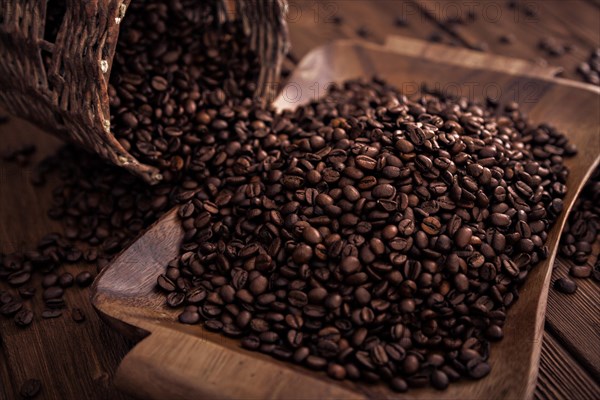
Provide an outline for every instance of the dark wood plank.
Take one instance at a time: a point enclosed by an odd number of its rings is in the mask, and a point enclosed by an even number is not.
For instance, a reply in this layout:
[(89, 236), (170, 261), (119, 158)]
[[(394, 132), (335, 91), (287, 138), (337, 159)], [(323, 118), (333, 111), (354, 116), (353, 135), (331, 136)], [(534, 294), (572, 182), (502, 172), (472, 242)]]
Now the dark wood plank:
[[(591, 280), (575, 279), (579, 287), (576, 293), (569, 295), (562, 294), (557, 291), (551, 291), (548, 300), (546, 323), (547, 329), (558, 338), (574, 357), (600, 381), (600, 292), (599, 284)], [(563, 276), (567, 277), (571, 262), (562, 258), (557, 260), (552, 278), (553, 282)], [(596, 255), (600, 249), (600, 243), (595, 244)]]
[[(438, 30), (435, 24), (421, 20), (414, 21), (408, 20), (408, 25), (403, 27), (395, 25), (396, 18), (414, 16), (414, 9), (408, 0), (329, 0), (325, 1), (305, 0), (290, 0), (290, 11), (288, 17), (289, 27), (293, 54), (297, 60), (313, 48), (329, 41), (342, 38), (359, 38), (358, 31), (363, 27), (366, 31), (366, 40), (382, 43), (388, 35), (404, 35), (425, 40), (434, 32)], [(339, 23), (334, 23), (337, 18), (341, 19)]]
[[(0, 318), (1, 367), (0, 399), (20, 399), (18, 392), (22, 383), (29, 378), (39, 379), (43, 386), (41, 399), (101, 398), (126, 399), (112, 387), (112, 377), (120, 360), (130, 348), (130, 343), (105, 325), (96, 314), (89, 301), (89, 289), (72, 288), (66, 292), (65, 299), (69, 308), (80, 307), (88, 319), (84, 323), (78, 324), (72, 321), (69, 310), (60, 319), (42, 320), (40, 316), (42, 311), (40, 297), (42, 293), (37, 293), (37, 302), (26, 302), (36, 315), (34, 323), (26, 329), (17, 327), (11, 319)], [(30, 249), (44, 234), (60, 230), (60, 225), (46, 216), (47, 207), (51, 202), (52, 181), (42, 188), (35, 188), (29, 182), (32, 171), (31, 167), (22, 168), (5, 162), (0, 162), (0, 248), (1, 252)], [(0, 136), (2, 140), (2, 150), (13, 149), (25, 144), (37, 143), (38, 151), (36, 159), (51, 153), (60, 145), (59, 141), (18, 119), (12, 119), (8, 124), (0, 125)], [(59, 271), (77, 272), (90, 266), (61, 266)], [(4, 282), (0, 282), (0, 289), (10, 288)], [(39, 281), (40, 277), (36, 275), (35, 280)]]
[[(424, 13), (426, 19), (436, 22), (447, 35), (444, 40), (468, 47), (477, 48), (483, 45), (490, 52), (528, 60), (538, 63), (562, 66), (564, 70), (563, 77), (580, 80), (576, 72), (577, 65), (588, 58), (590, 51), (600, 46), (600, 11), (596, 5), (584, 0), (532, 0), (524, 2), (518, 2), (515, 8), (508, 7), (508, 2), (474, 2), (466, 0), (445, 3), (429, 0), (412, 0), (413, 4)], [(572, 51), (560, 57), (552, 57), (538, 47), (542, 39), (550, 37), (573, 46)], [(470, 10), (476, 18), (471, 21), (467, 20), (464, 24), (453, 24), (449, 30), (443, 23), (449, 18), (460, 15), (464, 20)], [(503, 43), (499, 38), (508, 34), (514, 35), (515, 41), (510, 44)], [(533, 10), (533, 14), (526, 13), (527, 8)]]
[(534, 396), (538, 400), (547, 399), (577, 399), (582, 400), (586, 399), (593, 400), (597, 399), (600, 394), (600, 386), (577, 362), (561, 345), (552, 335), (546, 332), (544, 336), (544, 344), (541, 355), (540, 370), (538, 382)]

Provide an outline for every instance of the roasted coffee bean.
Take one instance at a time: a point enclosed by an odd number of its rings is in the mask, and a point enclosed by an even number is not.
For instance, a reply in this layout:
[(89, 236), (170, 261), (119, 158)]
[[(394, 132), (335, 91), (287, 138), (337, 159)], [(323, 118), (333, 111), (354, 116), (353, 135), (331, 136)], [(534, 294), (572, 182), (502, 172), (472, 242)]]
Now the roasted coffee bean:
[(11, 316), (18, 312), (18, 311), (22, 309), (23, 305), (22, 301), (10, 300), (4, 304), (0, 307), (0, 314), (4, 315), (5, 316)]
[(186, 310), (180, 314), (178, 318), (181, 323), (188, 324), (195, 324), (199, 322), (200, 320), (200, 313), (189, 310)]
[(85, 315), (81, 309), (79, 308), (73, 308), (71, 311), (71, 316), (74, 322), (81, 323), (85, 321), (86, 319)]
[(442, 371), (438, 370), (434, 370), (431, 375), (431, 383), (433, 387), (439, 390), (443, 390), (447, 388), (449, 384), (449, 379), (447, 375)]
[(489, 373), (491, 369), (488, 363), (484, 362), (478, 362), (468, 369), (469, 374), (471, 378), (477, 379), (481, 379)]
[(576, 278), (587, 278), (591, 276), (592, 272), (592, 267), (587, 265), (579, 266), (581, 265), (575, 265), (571, 267), (569, 272), (571, 276), (575, 277)]
[(44, 300), (48, 300), (60, 298), (64, 295), (64, 291), (61, 287), (57, 286), (52, 286), (45, 289), (42, 296)]
[(486, 337), (487, 337), (491, 340), (499, 340), (503, 338), (503, 330), (500, 326), (496, 325), (490, 325), (486, 331)]
[(37, 379), (28, 379), (21, 385), (19, 393), (23, 398), (28, 399), (32, 399), (36, 397), (40, 392), (42, 388), (41, 382)]
[(241, 343), (242, 347), (243, 347), (250, 350), (256, 350), (260, 347), (260, 343), (261, 343), (259, 338), (255, 336), (247, 336), (241, 339)]
[(455, 238), (455, 242), (458, 247), (463, 248), (467, 246), (470, 242), (472, 236), (472, 232), (471, 228), (467, 227), (460, 227), (456, 233)]
[(75, 280), (78, 286), (82, 287), (86, 287), (90, 285), (93, 281), (94, 280), (93, 275), (89, 272), (85, 271), (80, 273), (76, 276)]
[(408, 385), (405, 379), (404, 379), (400, 377), (395, 377), (390, 381), (390, 385), (393, 390), (397, 392), (401, 392), (402, 393), (407, 391), (408, 389)]
[(565, 294), (574, 294), (577, 289), (577, 284), (573, 281), (568, 278), (559, 278), (561, 279), (557, 279), (554, 283), (554, 288)]
[(184, 293), (176, 292), (171, 292), (167, 297), (167, 305), (174, 308), (179, 306), (182, 305), (185, 300), (185, 295)]
[[(108, 261), (158, 218), (176, 205), (184, 234), (179, 254), (156, 280), (168, 306), (179, 307), (179, 322), (203, 326), (240, 339), (242, 346), (328, 372), (333, 378), (388, 382), (397, 391), (429, 383), (440, 390), (459, 375), (478, 378), (488, 374), (487, 349), (490, 340), (500, 340), (506, 309), (517, 297), (518, 286), (535, 263), (549, 254), (544, 242), (562, 207), (567, 171), (562, 162), (569, 151), (566, 138), (552, 126), (531, 124), (513, 104), (504, 111), (462, 99), (444, 98), (428, 92), (413, 102), (379, 79), (333, 85), (325, 99), (280, 114), (253, 101), (259, 68), (239, 26), (226, 22), (222, 34), (211, 38), (192, 4), (183, 12), (161, 4), (151, 7), (132, 4), (131, 17), (124, 19), (109, 86), (111, 129), (118, 141), (140, 161), (158, 167), (163, 182), (150, 188), (125, 172), (67, 148), (54, 164), (62, 180), (51, 215), (65, 223), (65, 236), (45, 237), (38, 256), (29, 255), (0, 261), (0, 280), (12, 274), (14, 284), (25, 278), (17, 272), (45, 270), (48, 291), (63, 285), (52, 281), (53, 269), (63, 262), (89, 258), (74, 242), (76, 238), (100, 252), (93, 258)], [(588, 248), (571, 241), (574, 259), (582, 260)], [(582, 234), (592, 229), (581, 222), (572, 229)], [(48, 299), (55, 306), (65, 306), (60, 297)], [(140, 35), (124, 34), (130, 23)]]
[(410, 354), (405, 357), (405, 358), (402, 364), (403, 369), (406, 374), (411, 375), (415, 373), (419, 370), (419, 362), (418, 358), (414, 355)]
[(334, 363), (329, 363), (328, 366), (327, 370), (327, 374), (332, 378), (338, 380), (344, 380), (346, 376), (346, 369), (341, 365)]
[(42, 287), (46, 288), (57, 285), (59, 277), (55, 274), (52, 273), (45, 275), (42, 280)]
[(307, 366), (312, 369), (319, 370), (324, 369), (327, 365), (327, 360), (324, 358), (317, 356), (313, 355), (309, 355), (304, 361)]
[(221, 321), (217, 320), (208, 320), (204, 323), (204, 327), (209, 330), (212, 331), (220, 331), (223, 329), (224, 325)]
[(490, 219), (492, 224), (499, 227), (505, 228), (509, 226), (511, 222), (511, 220), (509, 216), (505, 214), (497, 213), (493, 213), (495, 214), (491, 214)]
[(26, 283), (30, 280), (31, 276), (30, 272), (24, 271), (18, 271), (9, 275), (7, 280), (10, 285), (15, 286), (20, 286)]
[(63, 288), (67, 288), (72, 286), (74, 282), (74, 278), (73, 275), (67, 272), (59, 276), (58, 281), (58, 285)]
[(34, 316), (33, 312), (31, 310), (24, 308), (23, 308), (19, 311), (18, 311), (14, 317), (15, 324), (21, 327), (25, 327), (29, 325), (30, 325), (33, 320)]

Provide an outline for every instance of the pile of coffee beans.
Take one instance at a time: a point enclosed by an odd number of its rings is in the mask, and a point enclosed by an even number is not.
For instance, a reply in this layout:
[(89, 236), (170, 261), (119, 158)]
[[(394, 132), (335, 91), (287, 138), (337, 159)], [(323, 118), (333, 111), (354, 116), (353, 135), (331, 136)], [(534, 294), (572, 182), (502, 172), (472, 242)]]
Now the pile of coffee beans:
[(596, 85), (600, 85), (600, 47), (591, 52), (588, 60), (579, 64), (577, 71), (583, 78), (587, 82)]
[(239, 119), (246, 122), (260, 68), (256, 55), (249, 50), (249, 39), (241, 31), (241, 26), (233, 21), (218, 25), (214, 19), (216, 2), (201, 4), (193, 0), (133, 2), (123, 23), (123, 34), (120, 39), (114, 61), (109, 88), (112, 130), (124, 148), (142, 162), (160, 167), (165, 182), (181, 181), (186, 171), (192, 170), (190, 175), (195, 178), (208, 176), (196, 151), (202, 146), (215, 144), (216, 136), (224, 143), (239, 131), (242, 135), (249, 129), (260, 129), (258, 121), (254, 126), (236, 125)]
[[(532, 125), (513, 102), (502, 109), (492, 102), (479, 104), (429, 93), (410, 100), (380, 79), (335, 85), (323, 100), (279, 114), (253, 98), (258, 67), (238, 24), (228, 23), (216, 29), (211, 2), (201, 7), (191, 0), (133, 2), (124, 21), (109, 88), (112, 116), (111, 129), (122, 145), (141, 161), (159, 167), (165, 181), (151, 188), (122, 170), (69, 146), (39, 165), (32, 179), (38, 184), (58, 178), (49, 215), (62, 222), (65, 234), (49, 233), (35, 250), (0, 255), (0, 285), (0, 312), (24, 328), (36, 318), (26, 303), (40, 297), (46, 307), (40, 317), (56, 318), (69, 306), (62, 297), (67, 288), (90, 285), (95, 274), (87, 270), (75, 275), (59, 270), (61, 264), (86, 262), (102, 268), (146, 228), (176, 205), (186, 236), (179, 255), (156, 281), (169, 307), (180, 308), (179, 322), (194, 324), (240, 339), (241, 346), (329, 373), (332, 378), (387, 382), (397, 392), (430, 384), (439, 390), (462, 377), (478, 379), (488, 374), (490, 341), (502, 339), (507, 308), (518, 298), (518, 288), (532, 267), (547, 255), (546, 234), (562, 209), (567, 172), (562, 159), (576, 152), (563, 135), (548, 125)], [(80, 309), (69, 311), (76, 323), (86, 320)], [(30, 280), (36, 272), (43, 275), (39, 289)]]
[[(242, 165), (220, 168), (181, 204), (179, 214), (186, 235), (179, 256), (170, 263), (156, 285), (167, 294), (166, 305), (183, 308), (178, 320), (187, 324), (204, 323), (204, 327), (240, 339), (243, 347), (324, 371), (336, 379), (359, 379), (369, 382), (386, 381), (397, 391), (429, 384), (441, 390), (462, 376), (478, 379), (489, 373), (489, 342), (502, 338), (507, 309), (518, 297), (518, 287), (535, 263), (549, 255), (544, 243), (552, 223), (562, 210), (567, 172), (562, 159), (576, 152), (563, 135), (548, 125), (531, 125), (512, 103), (500, 114), (493, 104), (486, 106), (427, 94), (412, 101), (381, 80), (369, 82), (353, 81), (333, 88), (324, 99), (283, 115), (289, 122), (284, 137), (273, 131), (274, 139), (267, 142), (261, 133), (247, 149)], [(264, 130), (271, 132), (274, 126), (268, 122)]]
[[(594, 247), (600, 239), (600, 168), (598, 168), (588, 182), (573, 207), (563, 231), (561, 239), (560, 254), (573, 263), (569, 271), (570, 276), (578, 279), (593, 278), (596, 282), (600, 282), (600, 258), (597, 253), (593, 254)], [(555, 288), (564, 293), (571, 294), (577, 290), (577, 283), (568, 277), (558, 279), (555, 283)]]
[[(49, 233), (34, 250), (0, 255), (0, 282), (9, 284), (0, 288), (0, 314), (13, 318), (18, 326), (28, 325), (35, 319), (27, 303), (41, 297), (45, 307), (42, 318), (57, 318), (68, 305), (63, 300), (64, 291), (73, 286), (87, 286), (93, 281), (93, 272), (85, 271), (75, 277), (58, 270), (60, 265), (86, 262), (103, 268), (113, 256), (128, 245), (143, 230), (176, 204), (180, 195), (184, 198), (223, 165), (230, 165), (243, 156), (251, 144), (247, 139), (248, 135), (264, 136), (266, 143), (273, 138), (264, 131), (265, 121), (274, 121), (270, 113), (261, 109), (253, 95), (259, 70), (256, 56), (249, 50), (248, 39), (237, 22), (218, 24), (213, 18), (216, 2), (200, 3), (188, 0), (163, 2), (157, 0), (132, 3), (123, 24), (112, 71), (109, 90), (112, 119), (111, 129), (122, 145), (141, 161), (159, 167), (164, 178), (161, 184), (150, 187), (121, 169), (106, 164), (97, 157), (68, 146), (36, 166), (32, 178), (34, 184), (43, 184), (52, 176), (60, 182), (53, 190), (53, 203), (48, 214), (64, 224), (64, 234)], [(3, 160), (25, 164), (35, 148), (28, 146), (3, 155)], [(39, 287), (31, 279), (36, 272), (45, 275)], [(57, 30), (58, 22), (51, 17), (49, 31)], [(80, 311), (70, 310), (74, 320), (81, 321)]]

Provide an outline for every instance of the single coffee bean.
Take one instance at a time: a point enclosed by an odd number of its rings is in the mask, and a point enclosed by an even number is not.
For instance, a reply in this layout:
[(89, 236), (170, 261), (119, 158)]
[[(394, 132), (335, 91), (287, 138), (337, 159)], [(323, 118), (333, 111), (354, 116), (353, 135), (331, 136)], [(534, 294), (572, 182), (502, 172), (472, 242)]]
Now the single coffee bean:
[(455, 238), (455, 242), (458, 247), (462, 248), (466, 247), (469, 243), (471, 239), (472, 235), (472, 230), (468, 227), (461, 227), (456, 233)]
[(59, 277), (55, 274), (51, 273), (50, 274), (46, 274), (42, 279), (42, 287), (46, 288), (57, 285)]
[(577, 289), (577, 284), (573, 281), (568, 278), (559, 278), (561, 279), (557, 279), (554, 283), (554, 288), (565, 294), (574, 294)]
[(449, 379), (448, 377), (443, 371), (439, 370), (434, 370), (431, 375), (431, 383), (433, 387), (439, 390), (443, 390), (447, 388), (449, 384)]
[(309, 355), (304, 361), (306, 365), (310, 368), (315, 370), (319, 370), (324, 369), (327, 365), (327, 360), (324, 358), (317, 356), (313, 355)]
[(390, 382), (390, 386), (394, 391), (402, 393), (407, 391), (408, 390), (408, 386), (407, 381), (400, 377), (394, 377)]
[(74, 278), (72, 274), (71, 274), (67, 272), (59, 276), (58, 281), (58, 285), (63, 288), (67, 288), (72, 286), (74, 282)]
[(344, 380), (346, 376), (346, 369), (342, 366), (338, 364), (334, 363), (329, 363), (328, 366), (327, 371), (328, 375), (334, 379), (339, 380)]
[(488, 363), (484, 362), (479, 362), (469, 369), (469, 374), (472, 378), (476, 379), (480, 379), (487, 375), (490, 371), (491, 369)]
[(89, 272), (85, 271), (80, 273), (76, 276), (75, 280), (78, 286), (82, 287), (86, 287), (90, 285), (93, 281), (93, 275)]
[(575, 265), (571, 267), (569, 272), (571, 276), (572, 276), (576, 278), (586, 278), (590, 277), (592, 273), (592, 269), (590, 266), (586, 265)]
[(61, 287), (57, 286), (52, 286), (47, 288), (46, 288), (43, 293), (43, 299), (45, 300), (56, 299), (62, 297), (64, 293), (64, 291)]
[(41, 315), (43, 319), (50, 319), (57, 318), (61, 316), (62, 316), (62, 310), (58, 309), (47, 309), (43, 311)]
[(260, 347), (260, 343), (261, 343), (259, 338), (255, 336), (248, 336), (241, 339), (241, 343), (242, 347), (243, 347), (250, 350), (256, 350)]
[[(11, 275), (13, 283), (25, 278), (15, 271), (41, 269), (50, 274), (59, 263), (88, 257), (72, 241), (76, 238), (98, 249), (97, 259), (110, 260), (150, 224), (176, 205), (184, 234), (179, 253), (156, 281), (169, 306), (178, 307), (180, 322), (198, 324), (240, 339), (243, 346), (329, 372), (333, 378), (388, 382), (396, 391), (430, 384), (440, 389), (460, 376), (479, 378), (490, 372), (487, 357), (489, 341), (501, 339), (506, 307), (516, 300), (519, 286), (535, 263), (549, 254), (545, 244), (549, 229), (562, 210), (567, 170), (563, 163), (569, 145), (565, 137), (553, 127), (529, 123), (516, 104), (509, 104), (500, 118), (496, 105), (426, 94), (413, 102), (379, 79), (369, 82), (353, 81), (333, 86), (325, 99), (280, 114), (253, 103), (259, 67), (240, 28), (233, 23), (222, 26), (225, 35), (188, 35), (211, 30), (190, 15), (200, 11), (193, 8), (182, 13), (162, 7), (143, 7), (132, 3), (123, 30), (118, 43), (109, 90), (112, 120), (110, 127), (120, 144), (141, 161), (159, 167), (163, 183), (148, 187), (127, 175), (67, 149), (59, 161), (77, 160), (73, 168), (67, 164), (51, 215), (66, 223), (65, 236), (46, 237), (37, 257), (0, 258), (0, 280)], [(573, 225), (572, 256), (579, 262), (589, 256), (587, 232), (596, 229), (583, 222)], [(63, 299), (48, 299), (48, 307), (64, 307)], [(160, 34), (167, 25), (169, 35)]]
[(81, 309), (79, 308), (73, 308), (71, 311), (71, 316), (74, 322), (81, 323), (85, 321), (86, 319), (85, 315)]
[(197, 324), (200, 320), (200, 316), (198, 312), (195, 312), (187, 310), (185, 311), (179, 315), (179, 321), (184, 324)]

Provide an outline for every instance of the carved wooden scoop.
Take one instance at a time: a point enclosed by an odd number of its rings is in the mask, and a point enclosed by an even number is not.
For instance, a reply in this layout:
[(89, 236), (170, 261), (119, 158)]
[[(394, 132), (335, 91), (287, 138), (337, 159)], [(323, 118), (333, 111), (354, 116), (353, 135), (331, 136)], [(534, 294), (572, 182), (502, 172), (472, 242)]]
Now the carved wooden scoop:
[(282, 96), (274, 102), (279, 107), (290, 107), (325, 93), (327, 83), (376, 74), (406, 91), (415, 90), (423, 82), (452, 90), (461, 90), (463, 95), (478, 98), (497, 95), (501, 91), (503, 100), (518, 100), (534, 121), (548, 121), (566, 133), (579, 149), (578, 157), (565, 160), (571, 172), (568, 182), (569, 191), (565, 200), (565, 211), (550, 232), (547, 242), (551, 256), (532, 270), (520, 293), (520, 298), (508, 312), (504, 340), (491, 346), (491, 374), (480, 381), (462, 381), (441, 392), (428, 388), (410, 391), (405, 394), (394, 393), (385, 385), (366, 385), (347, 381), (337, 382), (320, 373), (241, 349), (238, 341), (205, 331), (199, 326), (187, 326), (176, 322), (177, 312), (166, 307), (164, 296), (154, 290), (157, 275), (163, 272), (167, 263), (177, 255), (183, 233), (174, 210), (166, 215), (125, 251), (99, 276), (94, 285), (93, 302), (99, 313), (123, 333), (139, 338), (146, 336), (124, 359), (117, 373), (116, 383), (118, 387), (136, 396), (155, 399), (204, 398), (326, 398), (413, 398), (482, 399), (531, 398), (536, 382), (546, 304), (552, 266), (560, 235), (566, 216), (585, 181), (600, 159), (600, 89), (576, 82), (552, 78), (555, 70), (533, 67), (527, 62), (407, 39), (391, 38), (384, 47), (353, 41), (340, 41), (318, 48), (307, 55), (298, 66)]

